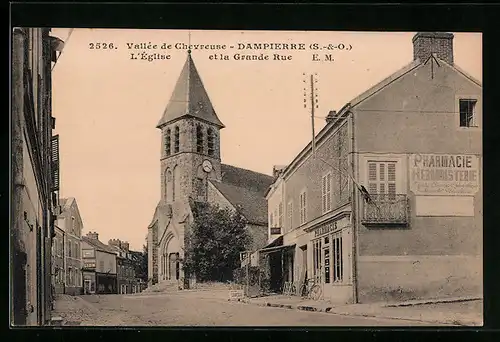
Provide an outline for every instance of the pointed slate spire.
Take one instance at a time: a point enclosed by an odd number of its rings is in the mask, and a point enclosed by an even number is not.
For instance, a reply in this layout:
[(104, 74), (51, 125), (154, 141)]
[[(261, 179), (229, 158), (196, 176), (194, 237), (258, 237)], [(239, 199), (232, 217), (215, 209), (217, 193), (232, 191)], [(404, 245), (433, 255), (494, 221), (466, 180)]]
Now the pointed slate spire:
[(213, 124), (221, 128), (225, 127), (219, 119), (216, 114), (198, 72), (192, 59), (190, 51), (189, 50), (187, 58), (174, 89), (169, 102), (157, 127), (158, 128), (167, 123), (185, 116), (190, 116), (195, 117)]

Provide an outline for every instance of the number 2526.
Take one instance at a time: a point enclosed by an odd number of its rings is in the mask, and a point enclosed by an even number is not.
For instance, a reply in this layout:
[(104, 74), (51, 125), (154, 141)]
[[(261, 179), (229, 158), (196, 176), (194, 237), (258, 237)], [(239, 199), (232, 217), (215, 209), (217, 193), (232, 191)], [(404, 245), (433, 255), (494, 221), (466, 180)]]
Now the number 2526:
[(113, 43), (89, 43), (89, 49), (114, 49), (115, 47)]

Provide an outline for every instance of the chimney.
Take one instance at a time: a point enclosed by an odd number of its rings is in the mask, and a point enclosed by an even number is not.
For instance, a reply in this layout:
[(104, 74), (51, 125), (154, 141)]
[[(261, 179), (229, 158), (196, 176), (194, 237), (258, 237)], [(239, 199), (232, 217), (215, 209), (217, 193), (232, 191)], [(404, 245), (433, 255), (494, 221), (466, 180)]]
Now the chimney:
[(329, 113), (325, 119), (327, 123), (329, 123), (333, 121), (336, 117), (337, 116), (337, 112), (334, 110), (330, 111)]
[(89, 232), (88, 231), (87, 236), (89, 239), (98, 240), (99, 234), (96, 232)]
[(129, 243), (127, 242), (123, 242), (122, 241), (121, 246), (124, 250), (128, 252), (129, 250)]
[(118, 247), (120, 247), (120, 241), (116, 239), (111, 239), (108, 241), (108, 245)]
[(413, 46), (414, 60), (420, 60), (420, 62), (425, 62), (433, 53), (438, 58), (450, 64), (453, 64), (453, 41), (454, 35), (450, 33), (428, 32), (419, 32), (412, 38)]
[(280, 165), (277, 165), (273, 166), (273, 177), (275, 177), (275, 179), (278, 175), (279, 176), (286, 166)]

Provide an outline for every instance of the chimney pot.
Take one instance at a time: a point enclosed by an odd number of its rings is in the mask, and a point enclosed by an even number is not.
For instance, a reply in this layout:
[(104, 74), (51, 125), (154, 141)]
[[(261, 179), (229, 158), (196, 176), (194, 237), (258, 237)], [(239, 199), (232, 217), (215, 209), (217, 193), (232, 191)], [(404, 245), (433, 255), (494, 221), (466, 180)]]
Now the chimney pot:
[(453, 40), (454, 36), (452, 33), (434, 32), (418, 32), (413, 38), (413, 47), (414, 61), (418, 60), (421, 62), (425, 61), (432, 55), (450, 64), (453, 64)]

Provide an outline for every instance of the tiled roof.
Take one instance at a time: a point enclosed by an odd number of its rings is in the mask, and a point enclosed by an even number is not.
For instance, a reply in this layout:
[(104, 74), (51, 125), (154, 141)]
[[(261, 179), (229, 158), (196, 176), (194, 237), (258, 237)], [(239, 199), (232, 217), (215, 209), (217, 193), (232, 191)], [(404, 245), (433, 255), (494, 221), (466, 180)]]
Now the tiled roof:
[(75, 198), (74, 197), (71, 197), (67, 198), (63, 198), (59, 200), (62, 211), (64, 211), (70, 208), (70, 207), (75, 200)]
[(98, 250), (110, 253), (116, 254), (116, 252), (114, 249), (98, 240), (89, 238), (84, 236), (81, 240), (87, 243), (92, 246)]
[(173, 92), (162, 117), (157, 126), (159, 127), (166, 123), (173, 121), (187, 115), (195, 117), (211, 123), (223, 128), (224, 126), (217, 116), (193, 61), (189, 53), (187, 59), (178, 79)]
[(267, 225), (267, 202), (261, 193), (250, 190), (247, 188), (227, 183), (214, 181), (213, 184), (222, 195), (236, 208), (238, 208), (248, 221), (253, 224), (263, 225)]
[(221, 164), (222, 179), (222, 183), (228, 184), (246, 189), (250, 191), (256, 192), (264, 196), (268, 188), (273, 182), (274, 180), (272, 176), (260, 173), (245, 169), (232, 166), (231, 165)]

